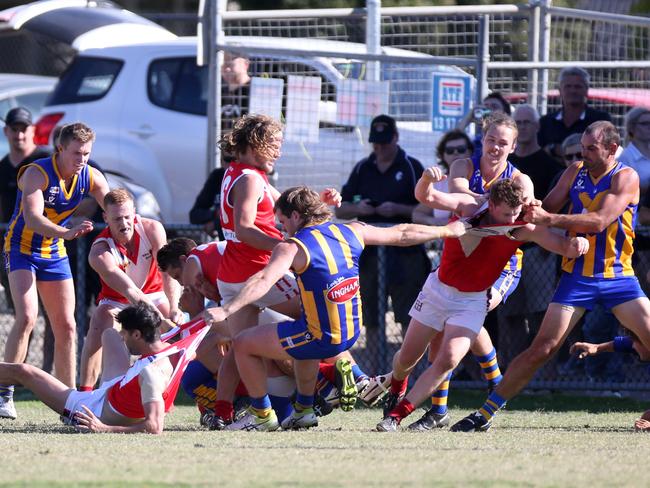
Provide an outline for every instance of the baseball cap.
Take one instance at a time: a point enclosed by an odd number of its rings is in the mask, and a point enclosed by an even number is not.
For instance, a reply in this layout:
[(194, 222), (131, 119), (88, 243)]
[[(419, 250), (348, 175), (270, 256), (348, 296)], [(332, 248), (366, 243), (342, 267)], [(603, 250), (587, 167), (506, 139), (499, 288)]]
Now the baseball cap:
[(5, 125), (10, 126), (16, 124), (20, 124), (31, 125), (33, 124), (32, 120), (32, 116), (29, 110), (23, 107), (17, 107), (10, 110), (7, 114), (5, 118)]
[(371, 124), (370, 133), (368, 141), (371, 143), (386, 144), (391, 142), (393, 138), (397, 133), (396, 120), (387, 115), (379, 115), (372, 120)]

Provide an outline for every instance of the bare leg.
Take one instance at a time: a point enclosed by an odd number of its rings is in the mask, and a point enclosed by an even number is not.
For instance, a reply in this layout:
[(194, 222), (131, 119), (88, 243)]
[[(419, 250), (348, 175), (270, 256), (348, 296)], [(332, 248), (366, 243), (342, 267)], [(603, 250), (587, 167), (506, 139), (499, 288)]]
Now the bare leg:
[(105, 304), (101, 304), (95, 310), (91, 318), (90, 326), (84, 342), (81, 355), (80, 376), (80, 386), (94, 386), (100, 375), (100, 369), (102, 362), (102, 334), (106, 330), (114, 327), (115, 323), (114, 314), (115, 308)]
[(57, 281), (38, 281), (37, 286), (46, 311), (51, 321), (55, 342), (54, 360), (56, 377), (71, 387), (75, 387), (76, 373), (76, 325), (74, 316), (75, 302), (75, 293), (72, 279)]
[(407, 332), (400, 350), (396, 352), (393, 361), (393, 379), (402, 380), (408, 376), (425, 352), (427, 347), (434, 337), (438, 332), (432, 328), (425, 325), (414, 319), (411, 319)]
[(297, 295), (291, 299), (287, 301), (268, 307), (277, 312), (285, 315), (296, 320), (301, 316), (301, 304), (300, 299)]
[[(267, 394), (267, 369), (263, 358), (278, 360), (292, 359), (281, 346), (278, 336), (276, 324), (264, 324), (241, 332), (235, 339), (233, 348), (236, 359), (236, 364), (242, 379), (246, 386), (250, 396), (254, 398), (260, 398)], [(313, 394), (315, 383), (316, 373), (314, 373), (314, 384), (309, 394)], [(296, 378), (300, 373), (296, 372)]]
[(418, 379), (413, 387), (406, 396), (406, 399), (415, 406), (419, 405), (435, 391), (468, 352), (470, 345), (477, 335), (469, 329), (464, 327), (448, 324), (445, 328), (439, 350), (432, 364)]
[(298, 392), (308, 396), (313, 395), (315, 390), (317, 379), (319, 364), (320, 360), (295, 360), (294, 368), (297, 387)]
[(72, 389), (51, 375), (31, 365), (26, 364), (0, 363), (0, 384), (8, 384), (6, 385), (21, 384), (35, 394), (37, 398), (59, 414), (63, 413), (66, 401)]
[(10, 289), (15, 309), (15, 322), (7, 338), (4, 355), (4, 361), (11, 363), (22, 363), (26, 359), (29, 338), (34, 326), (36, 320), (38, 309), (38, 299), (36, 283), (34, 274), (26, 270), (17, 270), (9, 273), (9, 277)]
[(557, 352), (569, 333), (584, 313), (584, 309), (563, 305), (556, 303), (551, 303), (547, 311), (539, 331), (530, 347), (517, 356), (511, 363), (503, 379), (495, 391), (502, 398), (508, 400), (520, 392), (530, 381), (538, 369), (542, 366)]
[(102, 375), (101, 379), (102, 383), (123, 375), (126, 373), (130, 366), (130, 355), (124, 341), (118, 332), (114, 328), (109, 328), (102, 333), (101, 340), (103, 352)]

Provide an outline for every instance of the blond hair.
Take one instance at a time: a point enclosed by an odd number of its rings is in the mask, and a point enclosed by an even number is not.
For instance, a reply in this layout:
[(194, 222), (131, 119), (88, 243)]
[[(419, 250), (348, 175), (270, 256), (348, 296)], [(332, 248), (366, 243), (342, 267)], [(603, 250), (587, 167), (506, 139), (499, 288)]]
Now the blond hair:
[(120, 205), (125, 203), (129, 201), (134, 203), (133, 199), (129, 191), (123, 188), (117, 188), (107, 193), (104, 198), (104, 208), (110, 205)]
[(91, 128), (80, 122), (68, 124), (62, 127), (59, 133), (58, 138), (54, 141), (64, 148), (66, 148), (69, 143), (74, 140), (78, 141), (84, 144), (88, 142), (93, 142), (95, 139), (95, 133)]
[(239, 156), (243, 155), (249, 147), (255, 153), (265, 158), (270, 159), (271, 151), (267, 148), (271, 142), (272, 137), (283, 130), (283, 126), (277, 121), (271, 117), (264, 115), (255, 114), (253, 115), (249, 114), (237, 119), (232, 130), (222, 136), (219, 142), (219, 146), (224, 153)]
[(318, 193), (304, 185), (287, 189), (283, 192), (275, 203), (274, 211), (280, 211), (285, 217), (290, 217), (292, 212), (296, 211), (304, 220), (303, 226), (308, 225), (312, 225), (324, 222), (332, 218), (332, 212), (328, 206), (321, 199)]

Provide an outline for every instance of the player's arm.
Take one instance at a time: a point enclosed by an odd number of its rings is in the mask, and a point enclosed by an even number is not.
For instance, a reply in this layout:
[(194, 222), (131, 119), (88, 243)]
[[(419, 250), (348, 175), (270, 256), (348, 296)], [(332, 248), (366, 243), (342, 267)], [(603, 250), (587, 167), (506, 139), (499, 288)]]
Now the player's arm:
[(90, 232), (93, 228), (92, 222), (85, 220), (69, 229), (54, 223), (44, 216), (45, 204), (43, 192), (47, 186), (47, 181), (43, 172), (35, 166), (31, 166), (26, 168), (25, 172), (19, 178), (18, 185), (22, 192), (22, 198), (23, 214), (26, 226), (37, 234), (52, 238), (58, 237), (69, 240)]
[(142, 300), (156, 310), (159, 310), (153, 303), (128, 276), (128, 275), (119, 268), (107, 244), (101, 241), (93, 244), (90, 250), (88, 258), (89, 264), (99, 275), (106, 284), (125, 298), (133, 305)]
[(437, 239), (451, 237), (460, 237), (465, 233), (466, 223), (457, 220), (444, 226), (433, 226), (414, 224), (400, 224), (390, 227), (377, 227), (358, 222), (354, 222), (350, 224), (360, 233), (366, 245), (412, 246)]
[[(173, 322), (178, 322), (182, 315), (178, 308), (179, 299), (181, 294), (181, 288), (178, 282), (169, 276), (166, 272), (162, 272), (163, 288), (170, 305), (169, 317)], [(152, 253), (154, 260), (158, 252), (167, 242), (167, 238), (165, 230), (160, 222), (146, 218), (142, 218), (142, 222), (143, 226), (152, 246)]]
[(568, 215), (549, 213), (535, 206), (529, 208), (526, 212), (525, 219), (538, 224), (562, 228), (576, 232), (587, 233), (597, 233), (601, 232), (624, 212), (625, 208), (632, 202), (638, 201), (639, 187), (639, 179), (637, 173), (631, 169), (624, 169), (613, 175), (611, 187), (604, 195), (600, 202), (599, 209), (581, 214), (572, 214)]
[(449, 177), (448, 188), (450, 193), (464, 193), (475, 196), (479, 195), (470, 190), (469, 185), (469, 176), (471, 175), (473, 167), (471, 159), (467, 158), (462, 158), (454, 161), (451, 166), (449, 172)]
[(543, 209), (551, 213), (557, 213), (565, 206), (569, 199), (569, 192), (571, 185), (574, 180), (576, 175), (580, 168), (579, 163), (574, 163), (564, 171), (554, 187), (551, 190), (545, 198), (542, 204)]
[(552, 231), (548, 227), (528, 224), (528, 225), (516, 229), (512, 232), (512, 236), (519, 240), (535, 242), (545, 249), (569, 258), (576, 258), (588, 252), (589, 248), (589, 241), (582, 237), (567, 237)]
[(296, 243), (288, 241), (278, 244), (274, 249), (270, 261), (263, 269), (249, 278), (240, 292), (231, 301), (220, 307), (206, 309), (205, 318), (210, 323), (222, 321), (245, 306), (263, 297), (286, 272), (292, 267), (299, 269), (306, 264), (306, 256)]
[(465, 193), (448, 193), (435, 189), (434, 184), (447, 178), (438, 167), (428, 167), (423, 173), (421, 177), (416, 184), (415, 191), (415, 198), (422, 204), (432, 208), (450, 211), (463, 215), (471, 215), (477, 210), (480, 204), (479, 197), (481, 196)]
[(83, 412), (78, 412), (75, 417), (78, 429), (84, 431), (96, 433), (148, 433), (157, 435), (163, 433), (164, 423), (164, 403), (162, 400), (143, 404), (145, 416), (143, 420), (126, 426), (112, 425), (105, 424), (93, 414), (93, 412), (82, 404)]
[(104, 198), (106, 194), (110, 191), (107, 181), (102, 172), (95, 168), (89, 166), (89, 170), (91, 173), (92, 183), (92, 187), (89, 193), (96, 201), (99, 206), (104, 210)]
[(257, 214), (257, 210), (258, 198), (263, 190), (261, 178), (251, 175), (244, 175), (234, 186), (230, 192), (232, 197), (235, 233), (239, 240), (255, 248), (265, 250), (272, 250), (281, 240), (267, 235), (255, 225), (255, 221)]

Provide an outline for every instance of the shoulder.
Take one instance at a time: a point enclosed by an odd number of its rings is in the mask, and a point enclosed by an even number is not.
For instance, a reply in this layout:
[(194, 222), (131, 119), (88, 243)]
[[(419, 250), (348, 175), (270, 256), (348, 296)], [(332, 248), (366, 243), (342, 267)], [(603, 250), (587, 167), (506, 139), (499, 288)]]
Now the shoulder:
[(166, 232), (164, 226), (159, 221), (147, 218), (138, 217), (138, 219), (147, 234), (148, 237), (152, 237), (161, 235), (166, 237)]
[(606, 121), (611, 121), (611, 116), (608, 112), (600, 110), (587, 106), (585, 116), (588, 120), (593, 121), (605, 120)]

